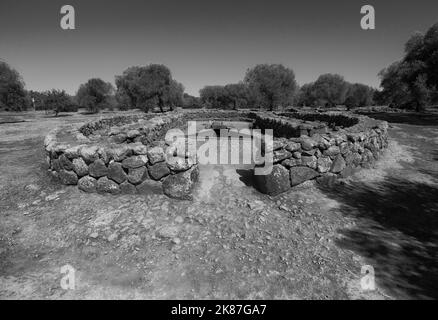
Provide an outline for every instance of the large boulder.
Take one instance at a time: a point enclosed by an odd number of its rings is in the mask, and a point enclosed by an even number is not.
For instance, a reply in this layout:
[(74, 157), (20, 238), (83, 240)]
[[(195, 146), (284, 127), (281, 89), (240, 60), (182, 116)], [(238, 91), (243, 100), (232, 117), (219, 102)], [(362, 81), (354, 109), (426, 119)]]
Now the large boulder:
[(292, 157), (292, 153), (284, 149), (280, 149), (273, 152), (273, 162), (276, 163), (280, 162), (284, 160)]
[(301, 148), (301, 144), (297, 142), (289, 141), (291, 142), (288, 142), (286, 146), (286, 150), (290, 152), (295, 152), (300, 150)]
[(356, 166), (360, 165), (360, 164), (362, 160), (362, 156), (357, 152), (347, 152), (345, 155), (345, 160), (347, 165), (351, 165)]
[(118, 133), (120, 134), (110, 136), (109, 141), (113, 143), (120, 144), (124, 143), (127, 139), (127, 135), (124, 133)]
[(148, 150), (147, 155), (149, 160), (151, 164), (155, 164), (159, 162), (161, 162), (165, 160), (165, 156), (164, 151), (162, 147), (157, 146)]
[(333, 157), (339, 154), (340, 152), (340, 148), (337, 146), (330, 146), (328, 149), (323, 151), (323, 154), (324, 156)]
[(101, 193), (107, 193), (116, 194), (120, 193), (120, 189), (119, 185), (115, 182), (111, 180), (110, 180), (106, 177), (102, 177), (98, 179), (97, 184), (97, 191)]
[(74, 145), (76, 146), (72, 146), (66, 149), (64, 153), (69, 159), (73, 159), (79, 157), (80, 153), (80, 147), (81, 149), (82, 145)]
[(58, 159), (61, 167), (66, 170), (73, 170), (73, 165), (71, 161), (63, 154), (58, 158)]
[(346, 167), (346, 163), (342, 155), (340, 154), (338, 154), (334, 160), (331, 167), (330, 171), (334, 173), (340, 173)]
[(100, 146), (98, 150), (99, 158), (103, 160), (105, 164), (108, 164), (110, 162), (111, 158), (111, 157), (110, 153), (109, 153), (107, 148), (103, 146)]
[(147, 153), (147, 147), (140, 142), (136, 142), (128, 145), (130, 147), (134, 154), (139, 155), (146, 155)]
[(317, 168), (317, 158), (314, 156), (303, 156), (301, 157), (302, 165), (305, 166), (306, 166), (310, 168), (315, 169)]
[(141, 155), (136, 155), (127, 158), (123, 160), (122, 165), (123, 167), (128, 169), (131, 168), (137, 168), (146, 165), (146, 164), (148, 160), (147, 156)]
[(136, 186), (137, 191), (138, 193), (143, 195), (158, 194), (162, 194), (163, 192), (163, 188), (161, 183), (157, 181), (146, 179), (140, 184)]
[(59, 159), (52, 159), (51, 163), (51, 167), (54, 171), (58, 172), (62, 169), (60, 163)]
[(86, 176), (88, 173), (88, 166), (85, 162), (81, 157), (77, 158), (76, 158), (72, 160), (73, 169), (79, 177)]
[(281, 162), (281, 164), (287, 168), (288, 168), (301, 165), (302, 164), (301, 159), (287, 159)]
[(91, 163), (98, 159), (99, 158), (98, 151), (98, 146), (82, 146), (79, 150), (79, 152), (80, 156), (84, 159), (86, 163)]
[(117, 162), (113, 162), (109, 164), (108, 169), (108, 173), (107, 175), (109, 179), (113, 180), (119, 184), (123, 182), (127, 179), (127, 176), (124, 170), (123, 169), (122, 164)]
[(93, 193), (91, 192), (96, 192), (97, 184), (97, 180), (94, 178), (89, 176), (85, 176), (78, 180), (78, 188), (83, 191)]
[(132, 153), (132, 150), (125, 144), (121, 144), (123, 145), (114, 146), (111, 148), (107, 150), (107, 152), (111, 158), (118, 162), (122, 161)]
[(319, 173), (313, 169), (306, 167), (293, 167), (289, 170), (290, 176), (291, 185), (294, 186), (298, 185), (308, 180), (314, 179), (315, 178), (319, 176)]
[(78, 178), (75, 172), (71, 171), (64, 170), (60, 170), (59, 173), (59, 177), (62, 183), (66, 185), (76, 185), (78, 181)]
[(172, 198), (190, 200), (192, 199), (192, 190), (195, 183), (199, 177), (199, 170), (197, 166), (195, 166), (188, 170), (177, 174), (171, 175), (165, 178), (162, 185), (164, 193), (168, 196)]
[(159, 162), (153, 165), (149, 165), (148, 168), (149, 174), (151, 178), (155, 180), (159, 180), (164, 177), (170, 174), (170, 170), (167, 165), (166, 162)]
[(168, 157), (167, 162), (168, 167), (172, 170), (172, 171), (177, 172), (185, 171), (191, 168), (194, 164), (194, 162), (192, 158), (188, 158), (177, 156), (175, 157), (171, 156), (173, 157)]
[(141, 166), (143, 167), (133, 168), (129, 169), (128, 176), (128, 181), (133, 184), (135, 185), (139, 184), (144, 180), (149, 178), (147, 170), (145, 166)]
[(89, 167), (89, 175), (93, 177), (98, 178), (104, 176), (106, 176), (108, 172), (108, 169), (105, 164), (103, 160), (99, 159), (90, 164)]
[(348, 153), (352, 147), (350, 147), (350, 143), (348, 142), (344, 142), (340, 143), (339, 147), (341, 155), (342, 153), (343, 155)]
[(300, 139), (301, 147), (303, 150), (307, 150), (307, 151), (312, 149), (316, 147), (317, 147), (317, 142), (313, 139), (309, 137), (303, 136)]
[(273, 166), (271, 173), (264, 175), (254, 175), (255, 180), (257, 189), (261, 192), (267, 194), (272, 195), (276, 195), (286, 191), (291, 188), (290, 182), (289, 171), (283, 165), (278, 164)]
[(120, 187), (121, 193), (126, 194), (136, 194), (137, 192), (137, 191), (136, 187), (127, 181), (126, 181), (122, 183), (121, 182)]
[(328, 172), (331, 168), (332, 164), (332, 160), (328, 157), (323, 156), (323, 157), (318, 158), (317, 163), (317, 168), (318, 172), (323, 173)]

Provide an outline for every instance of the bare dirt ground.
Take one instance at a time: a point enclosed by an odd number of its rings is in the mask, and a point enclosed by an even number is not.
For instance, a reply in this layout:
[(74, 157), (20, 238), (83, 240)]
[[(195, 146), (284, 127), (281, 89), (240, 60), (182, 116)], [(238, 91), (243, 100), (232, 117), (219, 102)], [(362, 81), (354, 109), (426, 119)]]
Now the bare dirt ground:
[[(141, 299), (387, 299), (438, 298), (438, 207), (438, 128), (437, 123), (424, 125), (391, 122), (389, 149), (375, 167), (361, 172), (343, 184), (329, 187), (307, 183), (275, 198), (258, 193), (251, 185), (248, 168), (231, 166), (210, 166), (201, 168), (201, 180), (197, 187), (194, 201), (176, 201), (163, 196), (107, 196), (80, 192), (77, 188), (61, 186), (48, 175), (44, 159), (43, 140), (46, 133), (58, 124), (89, 121), (90, 115), (72, 114), (57, 118), (29, 114), (0, 114), (0, 299)], [(373, 265), (378, 289), (364, 292), (360, 287), (361, 268), (364, 264)], [(63, 290), (60, 285), (61, 267), (68, 264), (76, 269), (76, 290)]]

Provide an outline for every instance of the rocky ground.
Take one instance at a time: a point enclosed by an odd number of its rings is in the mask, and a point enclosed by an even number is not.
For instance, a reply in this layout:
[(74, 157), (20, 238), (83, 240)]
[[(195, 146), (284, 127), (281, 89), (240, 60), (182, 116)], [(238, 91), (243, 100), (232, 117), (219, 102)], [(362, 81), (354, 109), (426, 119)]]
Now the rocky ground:
[[(438, 168), (437, 161), (438, 127), (394, 122), (389, 132), (391, 142), (388, 150), (374, 168), (362, 172), (341, 184), (330, 187), (308, 183), (276, 197), (270, 197), (254, 191), (247, 167), (233, 166), (201, 166), (201, 177), (192, 201), (180, 201), (157, 195), (144, 197), (130, 195), (108, 196), (83, 193), (75, 187), (65, 187), (52, 180), (45, 170), (43, 147), (44, 135), (57, 124), (86, 121), (90, 116), (78, 114), (55, 118), (26, 114), (20, 116), (4, 115), (0, 125), (0, 298), (5, 299), (22, 298), (75, 299), (95, 298), (270, 299), (371, 299), (438, 298), (437, 220)], [(361, 267), (366, 264), (374, 266), (377, 284), (376, 291), (363, 291), (360, 286)], [(70, 264), (76, 271), (76, 290), (65, 290), (60, 287), (61, 267)], [(14, 119), (27, 121), (13, 123)]]

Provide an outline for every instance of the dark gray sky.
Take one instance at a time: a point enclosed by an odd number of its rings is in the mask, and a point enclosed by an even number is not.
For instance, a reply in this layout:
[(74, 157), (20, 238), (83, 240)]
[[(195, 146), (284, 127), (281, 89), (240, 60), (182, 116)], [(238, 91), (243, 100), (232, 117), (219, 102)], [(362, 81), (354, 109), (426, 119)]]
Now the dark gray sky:
[[(0, 0), (0, 59), (5, 60), (22, 74), (28, 89), (43, 90), (54, 88), (63, 89), (70, 93), (75, 93), (79, 85), (92, 77), (99, 77), (114, 84), (114, 76), (121, 73), (129, 66), (161, 62), (170, 68), (175, 79), (183, 83), (188, 93), (198, 95), (198, 90), (205, 85), (233, 83), (243, 79), (246, 69), (260, 63), (282, 63), (294, 70), (299, 84), (314, 81), (320, 74), (330, 72), (342, 74), (348, 81), (365, 83), (377, 87), (379, 83), (377, 73), (383, 68), (402, 56), (403, 46), (409, 35), (418, 30), (423, 31), (438, 20), (438, 1), (414, 0), (407, 1), (307, 0), (298, 1), (288, 0), (126, 0), (122, 1), (84, 0)], [(376, 30), (365, 31), (360, 28), (360, 7), (365, 4), (374, 5), (376, 12)], [(72, 4), (76, 10), (76, 30), (64, 31), (59, 26), (61, 16), (60, 9), (63, 4)]]

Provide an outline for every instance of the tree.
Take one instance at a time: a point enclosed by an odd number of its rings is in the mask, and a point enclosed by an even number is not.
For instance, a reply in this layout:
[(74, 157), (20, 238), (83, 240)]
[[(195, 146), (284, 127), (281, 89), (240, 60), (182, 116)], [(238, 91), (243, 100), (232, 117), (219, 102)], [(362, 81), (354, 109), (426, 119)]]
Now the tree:
[(226, 93), (225, 88), (224, 86), (220, 86), (217, 85), (213, 86), (206, 86), (200, 90), (200, 98), (201, 102), (206, 108), (227, 109), (226, 104), (227, 106), (227, 97)]
[(174, 110), (178, 107), (183, 107), (183, 104), (184, 86), (180, 83), (172, 79), (169, 86), (163, 91), (163, 96), (162, 98), (163, 104), (169, 106), (170, 110)]
[(200, 98), (184, 93), (183, 98), (183, 108), (189, 109), (194, 108), (202, 108), (202, 104), (201, 103)]
[(385, 69), (379, 72), (379, 76), (381, 79), (381, 84), (380, 84), (383, 89), (381, 95), (383, 101), (391, 106), (395, 106), (402, 107), (408, 106), (411, 100), (411, 92), (408, 83), (405, 82), (401, 66), (402, 62), (395, 62)]
[(419, 60), (425, 63), (425, 71), (427, 78), (427, 84), (429, 88), (438, 88), (438, 23), (437, 23), (430, 27), (424, 36), (424, 48), (421, 56)]
[(19, 73), (14, 69), (9, 66), (6, 62), (0, 61), (0, 105), (10, 110), (19, 111), (25, 110), (28, 106), (29, 102), (27, 94), (24, 88), (24, 83)]
[(89, 80), (84, 84), (80, 85), (76, 97), (79, 105), (86, 108), (89, 112), (96, 113), (101, 109), (110, 106), (111, 102), (110, 101), (111, 95), (113, 94), (114, 90), (113, 86), (109, 83), (102, 80), (98, 78), (94, 78)]
[(422, 55), (423, 55), (424, 41), (424, 35), (420, 32), (415, 32), (406, 43), (405, 46), (405, 51), (406, 59), (411, 61), (421, 59)]
[(228, 84), (224, 86), (206, 86), (200, 90), (200, 98), (201, 102), (204, 106), (208, 108), (225, 109), (230, 109), (247, 108), (250, 103), (250, 99), (248, 89), (244, 83), (239, 83), (235, 84)]
[(438, 98), (438, 23), (430, 27), (425, 34), (418, 32), (411, 36), (405, 45), (405, 54), (402, 60), (394, 63), (380, 72), (382, 90), (381, 95), (384, 101), (388, 104), (403, 108), (414, 108), (418, 111), (423, 111), (427, 104), (431, 102), (436, 103)]
[(413, 84), (412, 93), (414, 98), (416, 111), (421, 112), (425, 110), (425, 108), (428, 104), (430, 102), (431, 92), (427, 84), (427, 76), (424, 74), (420, 75), (419, 75)]
[(307, 83), (309, 84), (305, 84), (299, 89), (297, 97), (297, 105), (300, 106), (315, 106), (316, 99), (314, 95), (313, 88), (314, 90), (314, 83)]
[(63, 112), (68, 111), (71, 107), (73, 103), (71, 97), (63, 90), (59, 90), (53, 89), (51, 90), (46, 92), (44, 102), (43, 102), (47, 110), (52, 110), (55, 112), (55, 116), (58, 116), (59, 112)]
[(343, 104), (345, 100), (348, 89), (348, 84), (343, 77), (337, 74), (322, 74), (316, 81), (313, 85), (312, 94), (316, 101), (318, 105), (328, 106), (332, 107), (338, 105)]
[(244, 82), (247, 86), (250, 93), (259, 105), (272, 111), (276, 107), (281, 106), (285, 107), (293, 103), (293, 101), (297, 87), (294, 71), (279, 64), (262, 64), (256, 66), (253, 68), (248, 70), (245, 76)]
[(247, 87), (242, 83), (238, 83), (236, 84), (229, 84), (224, 87), (227, 103), (232, 105), (232, 108), (235, 110), (239, 108), (246, 108), (248, 105), (249, 100)]
[(143, 67), (131, 67), (124, 71), (122, 75), (116, 76), (117, 96), (125, 99), (131, 108), (139, 108), (145, 111), (151, 111), (157, 106), (162, 113), (167, 105), (171, 110), (178, 106), (182, 106), (184, 89), (181, 84), (172, 79), (171, 71), (166, 66), (157, 64), (153, 64)]
[(359, 107), (369, 106), (373, 104), (374, 89), (366, 85), (358, 83), (353, 84), (349, 84), (345, 102), (344, 104), (346, 105), (348, 109)]

